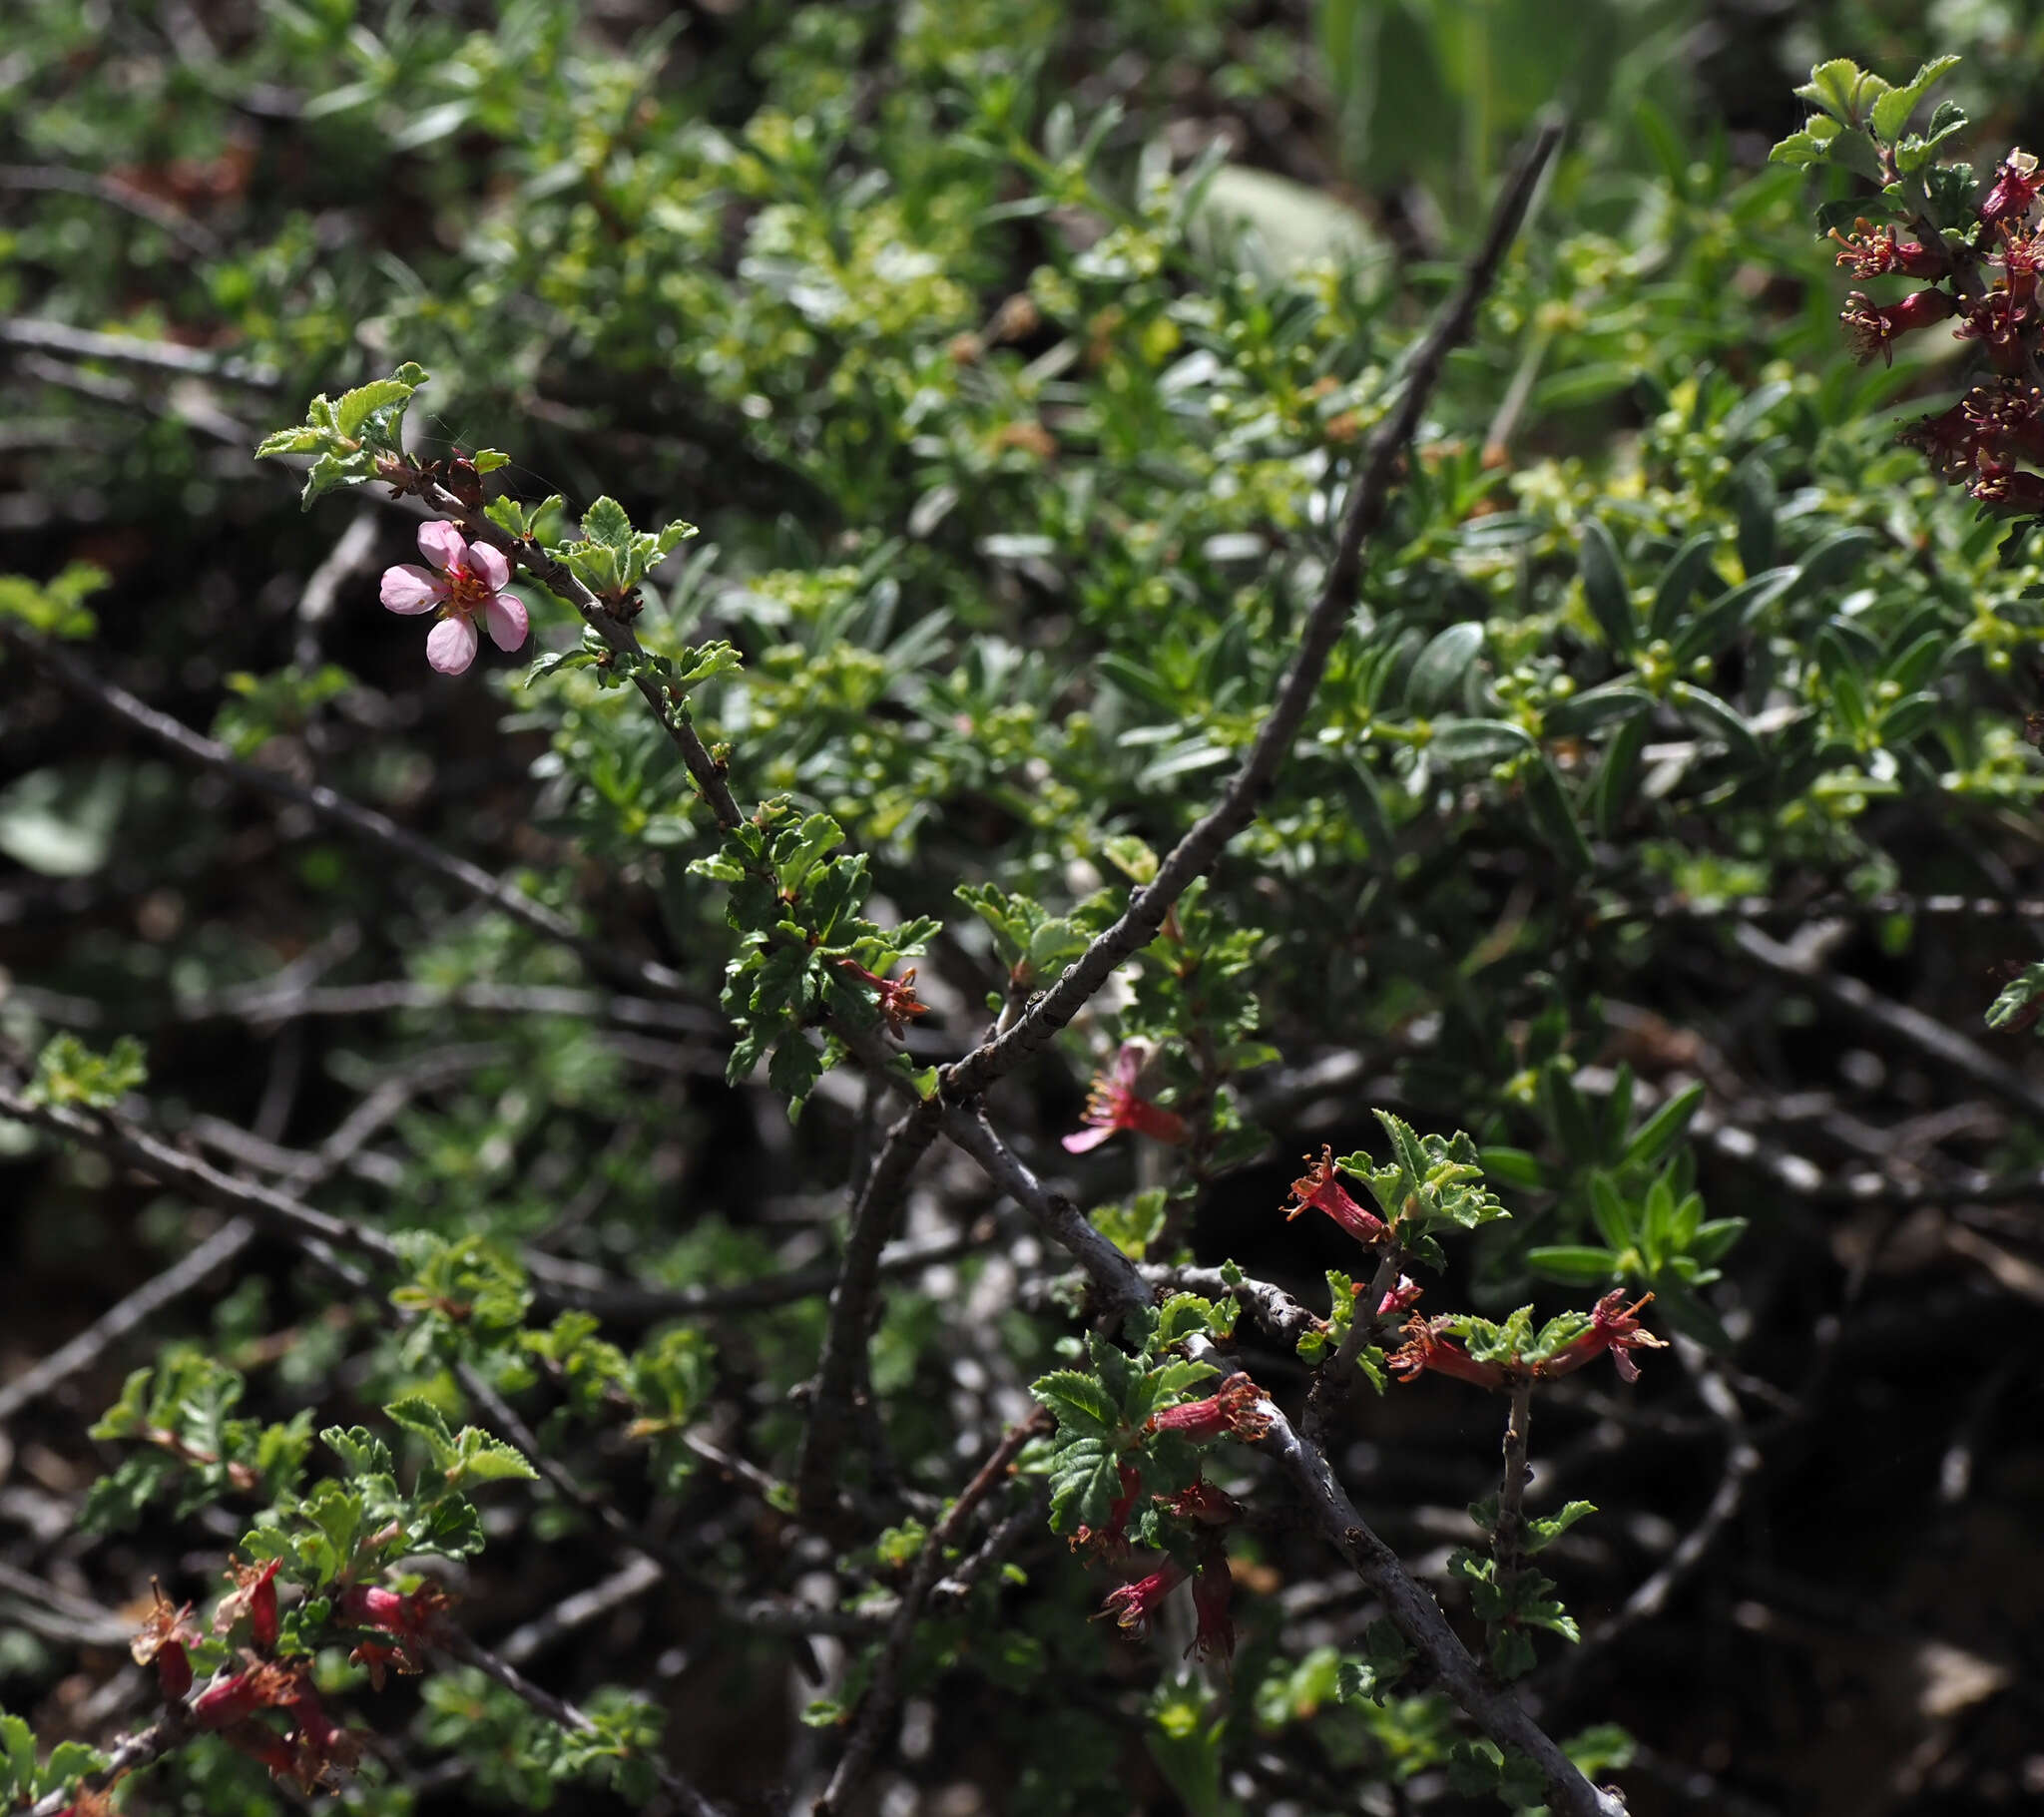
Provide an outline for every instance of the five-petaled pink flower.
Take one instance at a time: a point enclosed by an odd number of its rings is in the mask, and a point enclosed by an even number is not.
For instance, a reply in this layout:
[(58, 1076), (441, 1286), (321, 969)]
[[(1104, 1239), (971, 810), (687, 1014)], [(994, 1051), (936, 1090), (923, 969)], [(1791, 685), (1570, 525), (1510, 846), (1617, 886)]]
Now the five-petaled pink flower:
[(504, 591), (510, 579), (510, 564), (502, 552), (486, 542), (468, 543), (452, 522), (436, 521), (421, 525), (417, 541), (431, 568), (408, 563), (387, 568), (381, 579), (380, 602), (392, 612), (411, 616), (437, 611), (441, 618), (428, 637), (427, 658), (432, 669), (446, 675), (461, 675), (472, 663), (479, 643), (475, 620), (480, 616), (497, 648), (509, 652), (520, 648), (528, 635), (528, 613), (522, 601)]
[(1062, 1137), (1064, 1148), (1073, 1153), (1085, 1152), (1101, 1144), (1118, 1131), (1129, 1130), (1173, 1145), (1184, 1145), (1192, 1135), (1184, 1119), (1139, 1095), (1135, 1088), (1148, 1056), (1143, 1045), (1131, 1042), (1121, 1047), (1112, 1074), (1097, 1075), (1092, 1085), (1084, 1121), (1088, 1128)]

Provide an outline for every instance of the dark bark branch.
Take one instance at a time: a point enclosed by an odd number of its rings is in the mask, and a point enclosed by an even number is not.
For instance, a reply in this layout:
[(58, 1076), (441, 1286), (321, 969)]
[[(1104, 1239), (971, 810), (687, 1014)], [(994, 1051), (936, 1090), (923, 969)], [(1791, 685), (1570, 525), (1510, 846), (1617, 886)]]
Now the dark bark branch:
[(943, 1571), (945, 1551), (956, 1541), (979, 1504), (1001, 1484), (1015, 1458), (1031, 1438), (1048, 1427), (1047, 1417), (1039, 1412), (1012, 1427), (960, 1494), (950, 1511), (929, 1532), (897, 1608), (846, 1745), (825, 1788), (813, 1807), (814, 1817), (834, 1817), (867, 1774), (875, 1753), (891, 1725), (899, 1699), (901, 1671), (925, 1603)]
[(1507, 252), (1537, 181), (1561, 137), (1561, 125), (1551, 120), (1536, 132), (1504, 185), (1484, 237), (1456, 292), (1407, 362), (1401, 399), (1372, 437), (1354, 482), (1321, 593), (1308, 618), (1297, 656), (1249, 754), (1218, 803), (1167, 855), (1152, 883), (1135, 890), (1122, 916), (1012, 1025), (944, 1073), (942, 1091), (953, 1101), (975, 1097), (1047, 1044), (1105, 984), (1120, 964), (1154, 939), (1175, 901), (1253, 818), (1286, 756), (1317, 690), (1328, 657), (1354, 609), (1364, 545), (1383, 520), (1405, 454), (1450, 349), (1466, 336)]

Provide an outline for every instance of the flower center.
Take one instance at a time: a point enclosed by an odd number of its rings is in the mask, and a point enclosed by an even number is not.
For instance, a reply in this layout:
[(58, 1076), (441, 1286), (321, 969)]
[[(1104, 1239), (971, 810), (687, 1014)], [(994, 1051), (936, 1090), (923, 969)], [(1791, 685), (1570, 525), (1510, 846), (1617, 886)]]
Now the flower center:
[(471, 615), (481, 610), (491, 598), (493, 591), (483, 578), (467, 567), (456, 567), (446, 572), (449, 588), (447, 611), (464, 615)]

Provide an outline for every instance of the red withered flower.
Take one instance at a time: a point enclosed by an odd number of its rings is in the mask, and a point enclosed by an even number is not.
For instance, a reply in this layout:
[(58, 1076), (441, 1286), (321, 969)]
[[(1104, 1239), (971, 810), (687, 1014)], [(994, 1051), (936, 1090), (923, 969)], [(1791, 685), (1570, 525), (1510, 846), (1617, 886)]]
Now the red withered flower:
[(1474, 1360), (1460, 1344), (1441, 1334), (1445, 1320), (1428, 1320), (1415, 1316), (1404, 1326), (1406, 1342), (1386, 1358), (1386, 1367), (1402, 1381), (1410, 1383), (1429, 1370), (1492, 1389), (1504, 1386), (1509, 1376), (1501, 1364)]
[(1666, 1348), (1666, 1342), (1640, 1327), (1637, 1314), (1655, 1297), (1650, 1291), (1627, 1308), (1623, 1289), (1615, 1289), (1600, 1298), (1593, 1310), (1593, 1326), (1555, 1355), (1539, 1364), (1535, 1372), (1544, 1378), (1569, 1374), (1609, 1351), (1622, 1378), (1629, 1383), (1638, 1380), (1640, 1370), (1628, 1353), (1635, 1348)]
[(1360, 1242), (1375, 1243), (1390, 1233), (1388, 1224), (1356, 1202), (1338, 1181), (1331, 1156), (1331, 1145), (1323, 1144), (1320, 1159), (1316, 1163), (1307, 1155), (1308, 1171), (1292, 1183), (1290, 1194), (1297, 1201), (1285, 1211), (1288, 1222), (1310, 1207), (1319, 1209)]
[(1111, 1502), (1106, 1526), (1098, 1531), (1084, 1524), (1076, 1529), (1069, 1542), (1073, 1551), (1092, 1550), (1107, 1559), (1125, 1557), (1128, 1550), (1127, 1524), (1141, 1489), (1140, 1473), (1128, 1463), (1118, 1465), (1118, 1474), (1122, 1493)]
[(238, 1587), (222, 1598), (214, 1614), (214, 1632), (226, 1635), (245, 1614), (250, 1621), (254, 1646), (265, 1656), (273, 1652), (279, 1631), (275, 1580), (281, 1562), (273, 1559), (257, 1567), (233, 1566), (228, 1573)]
[(1954, 311), (1954, 302), (1947, 292), (1926, 288), (1885, 307), (1874, 305), (1862, 292), (1850, 292), (1840, 318), (1850, 350), (1862, 365), (1879, 353), (1887, 363), (1892, 364), (1892, 342), (1901, 335), (1949, 317)]
[(193, 1606), (189, 1603), (173, 1606), (154, 1579), (152, 1585), (154, 1606), (131, 1642), (131, 1653), (137, 1664), (155, 1663), (162, 1696), (169, 1702), (181, 1701), (191, 1689), (194, 1674), (188, 1649), (203, 1638), (193, 1618)]
[(1119, 1131), (1131, 1131), (1173, 1145), (1183, 1145), (1190, 1139), (1191, 1130), (1180, 1116), (1151, 1102), (1135, 1090), (1147, 1058), (1145, 1047), (1131, 1041), (1120, 1048), (1112, 1073), (1095, 1076), (1084, 1121), (1088, 1128), (1062, 1137), (1064, 1148), (1073, 1153), (1090, 1151)]
[(2012, 149), (1997, 170), (1994, 184), (1977, 211), (1980, 221), (1990, 224), (2005, 220), (2020, 222), (2026, 220), (2040, 192), (2037, 177), (2038, 159), (2020, 149)]
[(260, 1710), (286, 1705), (296, 1696), (301, 1676), (298, 1668), (264, 1660), (212, 1683), (192, 1703), (192, 1713), (200, 1727), (221, 1733), (249, 1720)]
[(1203, 1526), (1218, 1527), (1229, 1525), (1241, 1517), (1242, 1507), (1233, 1499), (1202, 1478), (1171, 1497), (1154, 1497), (1156, 1503), (1177, 1517)]
[(374, 1687), (381, 1690), (386, 1669), (414, 1675), (422, 1669), (418, 1650), (430, 1639), (432, 1626), (452, 1599), (438, 1584), (428, 1581), (412, 1591), (402, 1592), (374, 1586), (353, 1586), (342, 1591), (335, 1601), (335, 1619), (345, 1625), (377, 1629), (390, 1638), (386, 1641), (365, 1641), (356, 1647), (350, 1657), (367, 1667)]
[(1226, 1553), (1217, 1543), (1204, 1550), (1193, 1583), (1193, 1596), (1198, 1619), (1196, 1636), (1187, 1649), (1188, 1654), (1225, 1663), (1231, 1660), (1237, 1638), (1231, 1614), (1232, 1582)]
[(1202, 1443), (1228, 1434), (1250, 1443), (1270, 1432), (1271, 1419), (1262, 1409), (1264, 1393), (1245, 1373), (1231, 1377), (1215, 1395), (1186, 1402), (1154, 1414), (1148, 1422), (1149, 1430), (1175, 1432)]
[(1850, 268), (1855, 276), (1863, 278), (1900, 274), (1923, 278), (1942, 276), (1950, 262), (1942, 248), (1915, 242), (1899, 242), (1891, 227), (1872, 227), (1862, 217), (1849, 236), (1831, 228), (1829, 236), (1841, 246), (1835, 262)]
[(859, 966), (848, 958), (840, 958), (837, 962), (840, 968), (871, 987), (877, 994), (880, 1014), (888, 1030), (897, 1036), (902, 1035), (910, 1021), (927, 1013), (928, 1007), (914, 996), (915, 967), (906, 968), (898, 979), (883, 979)]
[(1147, 1577), (1118, 1588), (1103, 1600), (1102, 1614), (1114, 1614), (1119, 1626), (1130, 1632), (1141, 1632), (1149, 1617), (1171, 1592), (1187, 1580), (1187, 1571), (1174, 1561), (1167, 1560), (1161, 1568)]

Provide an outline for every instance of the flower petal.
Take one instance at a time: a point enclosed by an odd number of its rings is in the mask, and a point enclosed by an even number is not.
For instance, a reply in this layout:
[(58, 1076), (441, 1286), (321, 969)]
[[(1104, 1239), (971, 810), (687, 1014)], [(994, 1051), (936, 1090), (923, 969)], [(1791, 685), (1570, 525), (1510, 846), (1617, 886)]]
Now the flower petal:
[(1077, 1153), (1087, 1152), (1103, 1143), (1116, 1132), (1112, 1125), (1103, 1125), (1086, 1129), (1062, 1137), (1062, 1144), (1068, 1152)]
[(513, 595), (494, 592), (483, 609), (489, 636), (499, 649), (508, 652), (518, 650), (526, 640), (529, 627), (527, 610), (523, 602)]
[(418, 533), (418, 546), (432, 566), (444, 573), (464, 564), (469, 549), (454, 523), (446, 521), (433, 521), (422, 525)]
[(427, 643), (427, 660), (434, 670), (445, 675), (460, 675), (471, 665), (478, 647), (478, 638), (473, 624), (464, 616), (453, 616), (441, 620), (432, 630)]
[(503, 552), (488, 543), (476, 542), (468, 546), (468, 565), (472, 573), (482, 580), (492, 593), (501, 592), (510, 579), (510, 565)]
[(448, 587), (444, 579), (414, 563), (386, 568), (381, 578), (380, 595), (382, 606), (395, 613), (413, 615), (430, 611), (447, 597)]

